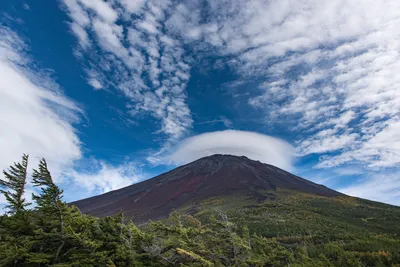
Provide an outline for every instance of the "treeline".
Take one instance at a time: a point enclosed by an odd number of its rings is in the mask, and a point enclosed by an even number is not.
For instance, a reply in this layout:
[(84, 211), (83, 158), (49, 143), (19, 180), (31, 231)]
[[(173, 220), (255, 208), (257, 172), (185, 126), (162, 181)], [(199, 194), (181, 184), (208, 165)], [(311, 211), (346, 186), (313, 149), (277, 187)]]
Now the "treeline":
[(285, 246), (273, 238), (267, 238), (251, 233), (246, 225), (236, 225), (230, 221), (226, 215), (211, 216), (207, 221), (202, 223), (194, 217), (173, 212), (169, 218), (163, 221), (151, 222), (140, 228), (120, 214), (113, 217), (97, 218), (83, 214), (75, 207), (69, 205), (62, 200), (63, 191), (54, 183), (44, 158), (40, 161), (38, 169), (33, 170), (32, 180), (34, 186), (40, 188), (40, 193), (31, 197), (35, 203), (34, 208), (28, 209), (29, 203), (24, 198), (27, 176), (28, 156), (24, 155), (21, 163), (16, 163), (4, 172), (4, 179), (0, 180), (1, 190), (7, 201), (7, 213), (0, 217), (0, 266), (180, 266), (328, 266), (391, 266), (390, 255), (375, 255), (368, 259), (362, 259), (355, 254), (346, 252), (340, 245), (335, 243), (324, 244), (311, 254), (307, 247), (301, 244), (294, 246)]

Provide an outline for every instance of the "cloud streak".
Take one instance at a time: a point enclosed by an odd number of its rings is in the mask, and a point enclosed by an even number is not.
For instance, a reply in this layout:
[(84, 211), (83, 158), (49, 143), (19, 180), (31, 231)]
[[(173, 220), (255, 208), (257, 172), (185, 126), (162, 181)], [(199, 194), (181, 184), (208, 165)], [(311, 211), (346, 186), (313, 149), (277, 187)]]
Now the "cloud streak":
[(46, 73), (27, 67), (33, 65), (26, 53), (26, 44), (13, 32), (9, 28), (1, 27), (0, 32), (0, 122), (2, 126), (0, 133), (0, 145), (5, 153), (0, 154), (0, 169), (8, 167), (14, 161), (19, 161), (22, 153), (30, 153), (32, 162), (36, 162), (39, 156), (47, 158), (55, 176), (59, 177), (65, 167), (71, 165), (73, 161), (79, 159), (82, 155), (80, 147), (81, 143), (72, 124), (76, 122), (82, 111), (76, 104), (62, 95), (58, 87)]
[(339, 189), (339, 191), (349, 195), (392, 204), (400, 206), (400, 178), (398, 173), (390, 173), (386, 174), (376, 174), (370, 175), (363, 180), (351, 186)]

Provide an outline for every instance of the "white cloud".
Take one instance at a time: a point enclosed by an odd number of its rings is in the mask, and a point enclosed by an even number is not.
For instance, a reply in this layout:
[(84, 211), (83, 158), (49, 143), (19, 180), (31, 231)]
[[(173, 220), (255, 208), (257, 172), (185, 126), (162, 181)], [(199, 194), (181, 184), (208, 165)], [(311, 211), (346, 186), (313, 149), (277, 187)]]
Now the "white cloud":
[(142, 7), (144, 0), (121, 0), (122, 5), (126, 8), (129, 13), (134, 13), (136, 12)]
[(399, 173), (391, 173), (387, 174), (381, 174), (371, 175), (367, 177), (367, 178), (352, 185), (338, 190), (339, 191), (349, 195), (359, 197), (391, 204), (400, 206), (400, 178)]
[(119, 57), (123, 60), (125, 60), (128, 53), (124, 47), (123, 47), (121, 42), (120, 37), (122, 33), (122, 27), (114, 24), (109, 24), (99, 19), (95, 19), (93, 22), (93, 27), (96, 34), (101, 47), (107, 51), (112, 53)]
[(99, 80), (95, 78), (92, 78), (88, 80), (88, 82), (94, 89), (98, 90), (103, 88), (103, 86)]
[(352, 166), (348, 167), (344, 167), (336, 168), (335, 167), (334, 172), (337, 174), (341, 176), (346, 176), (359, 175), (364, 174), (365, 171), (361, 168)]
[(386, 125), (383, 129), (379, 129), (377, 134), (371, 136), (353, 150), (346, 151), (338, 155), (329, 157), (317, 165), (317, 167), (334, 167), (349, 162), (353, 162), (360, 161), (365, 163), (369, 168), (392, 167), (398, 167), (400, 162), (400, 139), (399, 135), (400, 131), (400, 122), (388, 120), (384, 123)]
[(227, 117), (223, 116), (220, 116), (220, 120), (226, 128), (232, 128), (233, 124), (231, 120), (230, 121)]
[(76, 0), (65, 0), (64, 3), (66, 7), (67, 7), (74, 22), (75, 22), (79, 25), (84, 28), (89, 25), (90, 21), (88, 12), (82, 8), (82, 4)]
[(86, 169), (82, 171), (71, 171), (68, 175), (74, 180), (76, 185), (83, 188), (88, 191), (89, 194), (98, 193), (104, 193), (109, 191), (114, 190), (127, 186), (137, 182), (144, 178), (139, 172), (136, 166), (131, 163), (127, 163), (116, 166), (112, 166), (102, 161), (91, 160), (93, 161), (90, 164), (90, 169)]
[(227, 130), (215, 132), (205, 133), (188, 138), (180, 142), (167, 157), (166, 160), (178, 165), (190, 162), (203, 157), (215, 154), (228, 154), (240, 156), (246, 156), (251, 159), (274, 165), (287, 170), (293, 169), (292, 162), (294, 155), (294, 150), (292, 146), (283, 140), (273, 137), (253, 132), (240, 131), (234, 130)]
[(210, 124), (221, 123), (227, 128), (232, 128), (233, 124), (234, 123), (225, 116), (220, 116), (216, 119), (203, 121), (197, 122), (195, 123), (198, 124)]
[(71, 29), (73, 33), (77, 36), (80, 44), (83, 49), (85, 49), (89, 47), (90, 45), (90, 41), (88, 35), (86, 31), (82, 26), (77, 23), (72, 23), (71, 25)]
[[(160, 121), (160, 132), (165, 134), (169, 139), (177, 139), (183, 136), (191, 127), (192, 123), (191, 114), (186, 102), (185, 88), (190, 76), (190, 67), (181, 41), (161, 29), (166, 26), (166, 18), (165, 14), (172, 5), (171, 1), (127, 1), (123, 0), (110, 2), (81, 0), (64, 0), (65, 7), (72, 20), (71, 25), (72, 31), (76, 36), (83, 49), (89, 42), (98, 52), (94, 53), (88, 49), (81, 51), (82, 61), (91, 71), (88, 75), (88, 83), (96, 89), (102, 85), (104, 80), (96, 77), (107, 77), (107, 88), (113, 88), (122, 92), (131, 103), (129, 114), (134, 115), (145, 112), (149, 114)], [(97, 73), (94, 78), (90, 73)]]
[(357, 134), (342, 134), (338, 136), (326, 136), (321, 138), (320, 136), (311, 137), (306, 140), (301, 142), (300, 146), (298, 147), (300, 151), (304, 154), (319, 153), (330, 152), (335, 151), (354, 143), (358, 136)]
[(154, 23), (147, 21), (143, 21), (137, 24), (138, 28), (145, 30), (146, 32), (150, 34), (154, 34), (158, 32), (158, 30), (156, 26), (155, 27)]
[(92, 69), (86, 71), (88, 78), (88, 84), (92, 86), (94, 90), (99, 90), (104, 88), (105, 79), (104, 78), (101, 74)]
[(57, 177), (66, 166), (70, 166), (74, 160), (81, 158), (80, 141), (72, 124), (77, 118), (77, 114), (83, 111), (73, 102), (65, 97), (60, 93), (56, 84), (44, 74), (28, 68), (29, 60), (25, 53), (25, 44), (18, 36), (7, 28), (1, 27), (0, 32), (0, 122), (2, 126), (0, 133), (0, 146), (5, 153), (0, 154), (0, 169), (6, 169), (13, 161), (20, 161), (21, 154), (26, 153), (31, 155), (32, 162), (36, 162), (39, 157), (46, 157), (53, 172)]
[(109, 23), (113, 23), (118, 17), (118, 15), (116, 11), (111, 7), (109, 3), (102, 0), (80, 0), (81, 3), (88, 8), (94, 11), (101, 18), (105, 21)]

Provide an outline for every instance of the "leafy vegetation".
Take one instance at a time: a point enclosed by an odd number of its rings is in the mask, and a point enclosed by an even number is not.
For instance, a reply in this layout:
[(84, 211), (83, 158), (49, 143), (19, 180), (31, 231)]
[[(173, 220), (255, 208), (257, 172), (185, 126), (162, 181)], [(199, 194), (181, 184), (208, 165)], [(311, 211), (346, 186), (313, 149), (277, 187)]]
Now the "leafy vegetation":
[(25, 154), (21, 163), (17, 163), (4, 173), (6, 178), (0, 181), (2, 191), (8, 202), (8, 213), (0, 217), (0, 266), (224, 266), (400, 266), (400, 209), (397, 207), (349, 197), (328, 198), (286, 191), (266, 192), (263, 198), (255, 199), (244, 194), (215, 197), (199, 203), (190, 203), (179, 212), (173, 212), (168, 219), (149, 223), (138, 227), (121, 213), (113, 217), (97, 218), (83, 214), (76, 208), (62, 201), (62, 191), (53, 181), (45, 160), (41, 160), (38, 169), (33, 171), (33, 184), (40, 189), (40, 194), (32, 196), (36, 206), (32, 209), (27, 209), (28, 204), (22, 196), (25, 189), (28, 158)]

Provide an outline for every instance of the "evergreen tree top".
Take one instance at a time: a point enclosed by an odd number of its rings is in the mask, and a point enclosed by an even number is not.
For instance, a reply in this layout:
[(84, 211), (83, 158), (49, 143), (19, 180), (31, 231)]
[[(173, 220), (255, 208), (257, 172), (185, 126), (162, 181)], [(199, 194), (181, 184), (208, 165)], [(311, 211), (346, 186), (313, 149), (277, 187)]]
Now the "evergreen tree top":
[(8, 203), (7, 207), (10, 214), (14, 214), (24, 210), (24, 208), (31, 204), (26, 202), (24, 195), (27, 177), (27, 171), (28, 161), (29, 155), (23, 154), (21, 163), (17, 162), (10, 166), (8, 170), (3, 170), (3, 172), (5, 179), (0, 179), (0, 186), (1, 188), (0, 192), (3, 193)]
[(62, 202), (62, 198), (63, 190), (58, 187), (53, 181), (50, 172), (47, 167), (47, 164), (44, 158), (40, 160), (38, 170), (36, 169), (33, 170), (33, 183), (35, 187), (40, 187), (41, 191), (40, 195), (33, 194), (33, 198), (37, 203), (37, 209), (45, 209), (50, 210), (55, 209), (59, 209), (60, 203)]

